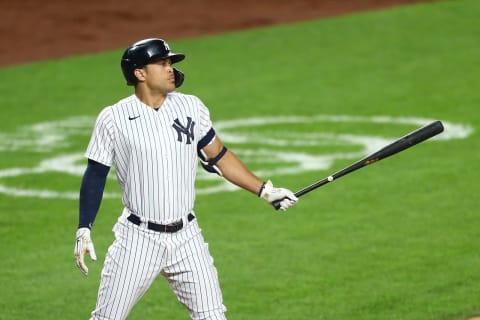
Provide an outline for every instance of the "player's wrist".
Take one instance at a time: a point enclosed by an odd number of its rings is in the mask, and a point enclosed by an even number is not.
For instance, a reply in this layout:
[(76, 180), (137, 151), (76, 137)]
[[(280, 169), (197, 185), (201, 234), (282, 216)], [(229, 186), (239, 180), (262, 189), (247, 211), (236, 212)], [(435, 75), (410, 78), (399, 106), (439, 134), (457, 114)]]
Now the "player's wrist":
[(259, 197), (270, 203), (275, 200), (276, 200), (275, 194), (277, 193), (278, 189), (274, 187), (272, 182), (270, 181), (272, 180), (266, 180), (268, 181), (264, 182), (259, 192)]
[(79, 227), (76, 232), (76, 237), (77, 239), (81, 237), (87, 237), (85, 238), (90, 239), (90, 235), (91, 231), (90, 228), (84, 227)]
[(258, 192), (257, 193), (258, 197), (262, 197), (262, 194), (265, 188), (266, 182), (263, 182)]

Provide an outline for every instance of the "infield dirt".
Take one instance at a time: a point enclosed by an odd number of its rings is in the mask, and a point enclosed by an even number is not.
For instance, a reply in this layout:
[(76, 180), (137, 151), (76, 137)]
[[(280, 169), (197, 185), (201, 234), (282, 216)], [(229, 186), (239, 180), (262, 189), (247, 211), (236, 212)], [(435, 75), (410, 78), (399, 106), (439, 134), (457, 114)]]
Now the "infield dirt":
[(229, 0), (187, 0), (177, 1), (145, 0), (141, 1), (91, 0), (74, 1), (64, 0), (55, 0), (40, 2), (33, 0), (2, 1), (2, 10), (0, 10), (0, 30), (2, 46), (0, 53), (0, 66), (31, 62), (40, 60), (53, 59), (84, 53), (94, 53), (117, 48), (123, 48), (140, 39), (151, 37), (161, 37), (169, 41), (176, 39), (193, 37), (262, 26), (300, 21), (345, 14), (357, 11), (377, 9), (392, 6), (431, 1), (433, 0), (363, 0), (347, 1), (325, 0), (243, 0), (239, 1)]

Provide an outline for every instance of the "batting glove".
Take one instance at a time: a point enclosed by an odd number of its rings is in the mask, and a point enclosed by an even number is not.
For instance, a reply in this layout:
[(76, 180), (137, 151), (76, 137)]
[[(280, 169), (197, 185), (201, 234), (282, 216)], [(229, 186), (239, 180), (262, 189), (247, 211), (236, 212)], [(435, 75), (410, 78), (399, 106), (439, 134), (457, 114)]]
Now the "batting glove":
[(84, 260), (85, 253), (89, 253), (91, 260), (94, 261), (97, 259), (95, 252), (93, 243), (90, 236), (90, 228), (79, 228), (76, 233), (76, 240), (74, 252), (75, 257), (77, 266), (78, 266), (83, 274), (88, 275), (88, 268), (85, 263)]
[(270, 204), (275, 201), (280, 201), (279, 206), (281, 211), (285, 211), (289, 208), (293, 206), (298, 200), (298, 199), (293, 192), (287, 189), (283, 188), (275, 188), (269, 179), (262, 187), (258, 195), (265, 200)]

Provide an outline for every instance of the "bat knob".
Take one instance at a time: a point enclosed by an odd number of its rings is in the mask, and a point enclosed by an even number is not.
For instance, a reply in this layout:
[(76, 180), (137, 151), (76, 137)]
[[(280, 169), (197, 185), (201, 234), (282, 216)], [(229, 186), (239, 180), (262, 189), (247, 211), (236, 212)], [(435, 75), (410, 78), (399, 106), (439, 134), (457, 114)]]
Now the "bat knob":
[(274, 210), (279, 210), (281, 206), (280, 203), (283, 199), (279, 200), (276, 200), (271, 203), (271, 205), (276, 209)]

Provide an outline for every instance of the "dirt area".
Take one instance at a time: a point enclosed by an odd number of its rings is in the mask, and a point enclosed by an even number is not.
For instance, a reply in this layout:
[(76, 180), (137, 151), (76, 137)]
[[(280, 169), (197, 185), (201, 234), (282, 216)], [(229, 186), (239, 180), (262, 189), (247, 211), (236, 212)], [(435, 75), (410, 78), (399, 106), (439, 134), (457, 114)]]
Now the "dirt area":
[(176, 39), (269, 25), (299, 21), (344, 14), (356, 11), (377, 9), (389, 6), (409, 4), (433, 0), (357, 0), (353, 1), (341, 0), (183, 0), (171, 1), (157, 0), (129, 1), (107, 0), (84, 0), (80, 1), (60, 0), (39, 1), (35, 0), (21, 0), (15, 1), (1, 0), (0, 19), (0, 36), (2, 47), (0, 54), (0, 66), (16, 64), (86, 53), (93, 53), (116, 48), (123, 48), (140, 39), (151, 37), (161, 37), (169, 41)]

